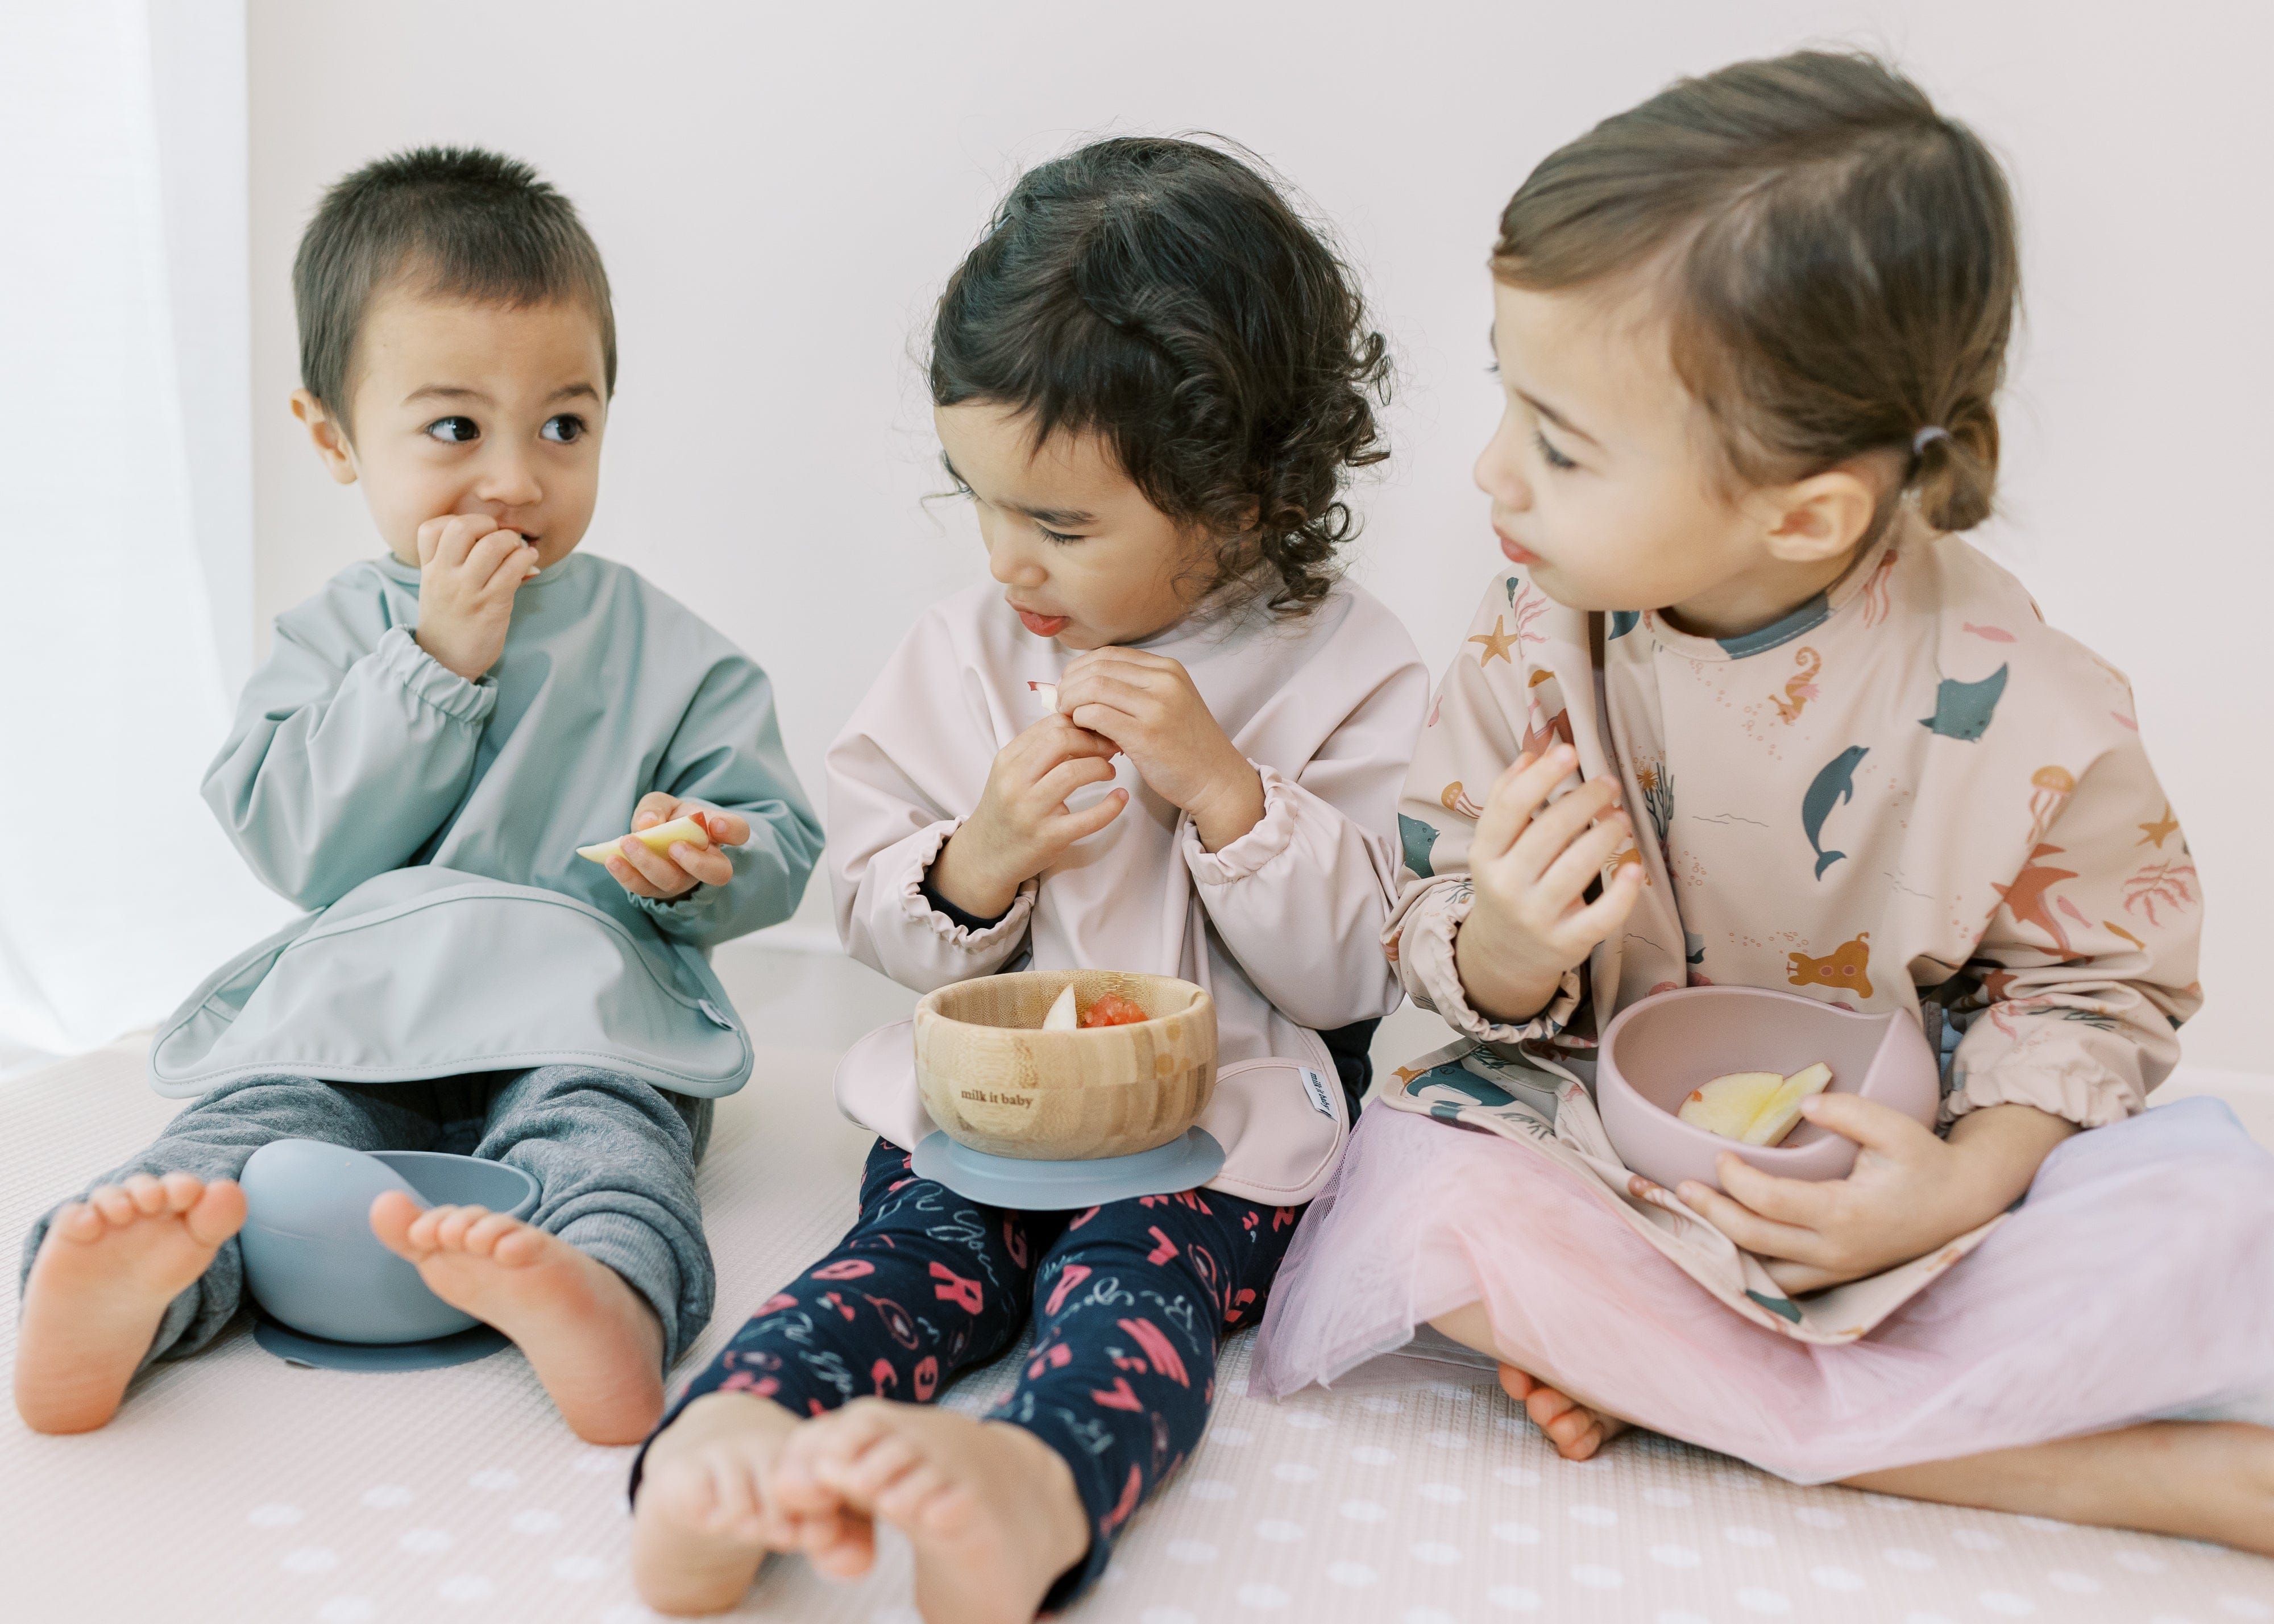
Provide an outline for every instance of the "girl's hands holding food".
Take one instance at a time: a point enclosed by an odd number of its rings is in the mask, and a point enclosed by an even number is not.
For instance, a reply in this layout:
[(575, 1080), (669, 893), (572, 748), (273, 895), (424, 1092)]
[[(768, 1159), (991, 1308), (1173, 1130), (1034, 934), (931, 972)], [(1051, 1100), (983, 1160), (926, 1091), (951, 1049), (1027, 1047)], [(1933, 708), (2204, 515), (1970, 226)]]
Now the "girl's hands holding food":
[(742, 845), (749, 838), (749, 827), (743, 816), (652, 791), (638, 801), (630, 825), (635, 831), (651, 829), (684, 816), (699, 822), (711, 840), (708, 846), (674, 840), (664, 853), (654, 852), (633, 835), (623, 836), (605, 864), (608, 873), (630, 894), (660, 901), (681, 896), (702, 883), (724, 886), (734, 877), (732, 860), (720, 847)]
[(1128, 800), (1127, 791), (1117, 788), (1080, 812), (1067, 809), (1067, 797), (1084, 786), (1112, 780), (1114, 742), (1054, 713), (1014, 737), (994, 758), (979, 805), (936, 857), (929, 876), (935, 892), (959, 909), (981, 919), (994, 919), (1009, 910), (1020, 885), (1055, 862), (1072, 845), (1111, 823)]
[(452, 515), (425, 521), (417, 530), (417, 545), (420, 568), (419, 619), (414, 635), (422, 649), (448, 669), (471, 681), (478, 680), (500, 658), (508, 629), (514, 598), (521, 584), (537, 572), (538, 549), (486, 515)]
[(1856, 1142), (1861, 1149), (1848, 1177), (1815, 1183), (1762, 1173), (1731, 1153), (1720, 1156), (1716, 1169), (1727, 1195), (1692, 1181), (1676, 1190), (1683, 1202), (1743, 1248), (1762, 1257), (1773, 1278), (1793, 1296), (1871, 1274), (1932, 1251), (2005, 1210), (2027, 1189), (2042, 1161), (2074, 1125), (2029, 1107), (2011, 1104), (1978, 1109), (1960, 1119), (1947, 1141), (1899, 1110), (1854, 1095), (1824, 1094), (1803, 1103), (1805, 1118)]
[(1472, 1007), (1489, 1019), (1511, 1025), (1528, 1020), (1551, 999), (1564, 973), (1585, 960), (1594, 947), (1623, 926), (1642, 890), (1640, 864), (1622, 864), (1591, 905), (1583, 895), (1612, 856), (1630, 838), (1631, 823), (1617, 807), (1619, 786), (1607, 776), (1585, 784), (1548, 805), (1548, 793), (1577, 766), (1577, 751), (1561, 743), (1543, 756), (1522, 755), (1496, 781), (1482, 811), (1468, 858), (1474, 902), (1455, 940), (1455, 965)]
[(1227, 736), (1179, 661), (1137, 650), (1107, 647), (1084, 653), (1071, 663), (1058, 682), (1058, 705), (1078, 726), (1108, 740), (1131, 760), (1141, 778), (1156, 794), (1191, 815), (1204, 849), (1214, 853), (1254, 829), (1266, 809), (1260, 774)]

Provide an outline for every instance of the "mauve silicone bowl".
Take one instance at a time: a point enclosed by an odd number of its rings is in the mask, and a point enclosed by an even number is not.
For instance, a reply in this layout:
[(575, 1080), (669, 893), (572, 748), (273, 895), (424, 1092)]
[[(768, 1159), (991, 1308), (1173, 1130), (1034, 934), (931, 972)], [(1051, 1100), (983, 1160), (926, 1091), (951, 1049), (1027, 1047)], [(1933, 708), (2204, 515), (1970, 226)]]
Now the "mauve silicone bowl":
[(248, 1207), (241, 1238), (246, 1282), (256, 1301), (275, 1320), (305, 1335), (335, 1342), (387, 1345), (425, 1341), (471, 1329), (478, 1321), (434, 1296), (411, 1264), (386, 1248), (371, 1230), (368, 1215), (373, 1200), (387, 1189), (406, 1190), (423, 1206), (477, 1205), (525, 1219), (537, 1207), (539, 1188), (529, 1174), (501, 1162), (440, 1153), (396, 1152), (365, 1153), (315, 1140), (290, 1139), (270, 1142), (253, 1154), (240, 1177)]
[(1675, 1113), (1690, 1093), (1716, 1077), (1738, 1071), (1773, 1070), (1788, 1075), (1819, 1060), (1834, 1069), (1829, 1092), (1861, 1094), (1932, 1127), (1940, 1104), (1937, 1060), (1916, 1019), (1903, 1011), (1863, 1015), (1802, 996), (1758, 988), (1706, 986), (1674, 990), (1644, 999), (1615, 1017), (1603, 1036), (1596, 1075), (1596, 1107), (1614, 1147), (1630, 1169), (1669, 1189), (1693, 1179), (1720, 1190), (1716, 1159), (1727, 1151), (1766, 1173), (1813, 1182), (1844, 1177), (1858, 1154), (1856, 1143), (1803, 1119), (1778, 1147), (1751, 1147), (1681, 1121)]

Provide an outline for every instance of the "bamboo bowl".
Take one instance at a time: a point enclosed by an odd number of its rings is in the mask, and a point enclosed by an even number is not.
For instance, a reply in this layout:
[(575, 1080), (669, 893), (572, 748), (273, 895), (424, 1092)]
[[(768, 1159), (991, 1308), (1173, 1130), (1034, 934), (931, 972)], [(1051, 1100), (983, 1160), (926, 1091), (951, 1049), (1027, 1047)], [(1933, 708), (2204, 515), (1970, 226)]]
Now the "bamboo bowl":
[[(989, 1154), (1033, 1161), (1079, 1161), (1134, 1154), (1168, 1144), (1189, 1130), (1209, 1103), (1216, 1077), (1216, 1024), (1214, 1003), (1207, 990), (1180, 979), (1136, 973), (1086, 970), (1015, 973), (973, 979), (935, 990), (920, 1001), (914, 1017), (915, 1069), (923, 1102), (934, 1123), (955, 1142)], [(1147, 1011), (1151, 1019), (1119, 1026), (1050, 1033), (1040, 1028), (1050, 1004), (1070, 982), (1083, 1010), (1106, 993), (1118, 994)]]

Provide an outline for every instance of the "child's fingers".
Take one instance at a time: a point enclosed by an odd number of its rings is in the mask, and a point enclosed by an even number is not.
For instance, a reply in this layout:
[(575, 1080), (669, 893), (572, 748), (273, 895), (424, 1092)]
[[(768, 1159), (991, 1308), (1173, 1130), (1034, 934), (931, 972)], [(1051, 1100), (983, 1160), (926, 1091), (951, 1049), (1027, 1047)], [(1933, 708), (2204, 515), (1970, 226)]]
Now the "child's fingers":
[(1555, 931), (1555, 944), (1560, 955), (1575, 963), (1623, 926), (1643, 890), (1643, 876), (1639, 863), (1618, 867), (1595, 901), (1564, 917)]
[(1543, 901), (1552, 903), (1558, 919), (1583, 896), (1588, 885), (1600, 876), (1606, 864), (1630, 839), (1631, 827), (1623, 813), (1612, 812), (1582, 831), (1546, 868), (1534, 884)]
[(680, 803), (677, 798), (665, 792), (654, 791), (643, 795), (637, 802), (630, 823), (631, 829), (636, 831), (669, 821), (679, 815)]
[(451, 521), (449, 515), (423, 522), (418, 527), (416, 535), (416, 552), (422, 568), (435, 560), (444, 531)]
[[(1814, 1231), (1766, 1219), (1700, 1182), (1685, 1181), (1676, 1190), (1683, 1202), (1740, 1247), (1763, 1256), (1787, 1258), (1803, 1262), (1820, 1262), (1824, 1239)], [(1727, 1164), (1735, 1158), (1724, 1155), (1721, 1170), (1725, 1182), (1728, 1177)]]
[(496, 520), (486, 515), (452, 515), (446, 518), (440, 531), (434, 560), (447, 567), (456, 568), (465, 563), (471, 550), (481, 538), (498, 528)]
[(749, 838), (750, 826), (747, 819), (741, 815), (711, 808), (704, 808), (693, 814), (698, 818), (715, 844), (727, 846), (736, 846), (745, 844)]
[(612, 877), (629, 893), (660, 900), (659, 891), (629, 863), (621, 848), (606, 861), (605, 867)]
[(1520, 755), (1495, 782), (1487, 798), (1472, 846), (1472, 866), (1502, 856), (1522, 833), (1549, 790), (1577, 759), (1569, 747), (1558, 746), (1543, 758), (1528, 753)]
[(1101, 831), (1114, 820), (1128, 801), (1127, 790), (1117, 788), (1094, 805), (1079, 811), (1070, 811), (1051, 821), (1047, 832), (1053, 843), (1070, 844)]
[(1071, 795), (1087, 786), (1111, 781), (1118, 775), (1111, 763), (1093, 756), (1085, 756), (1061, 763), (1043, 775), (1035, 784), (1034, 802), (1049, 811), (1061, 808)]
[(1911, 1117), (1884, 1104), (1851, 1094), (1823, 1093), (1802, 1101), (1802, 1115), (1808, 1120), (1893, 1159), (1907, 1161), (1923, 1152), (1930, 1152), (1944, 1144), (1936, 1135)]
[(733, 861), (721, 850), (712, 846), (697, 846), (689, 842), (676, 841), (669, 846), (666, 856), (684, 872), (700, 883), (718, 886), (730, 883), (734, 876)]
[(1530, 822), (1508, 851), (1517, 876), (1527, 884), (1536, 884), (1555, 861), (1587, 828), (1601, 820), (1615, 806), (1617, 789), (1615, 780), (1600, 777), (1532, 815)]
[(667, 895), (687, 889), (692, 881), (668, 856), (651, 851), (639, 838), (628, 835), (619, 839), (618, 853), (645, 881), (660, 893)]
[(503, 590), (509, 594), (525, 575), (528, 560), (523, 554), (534, 553), (516, 532), (497, 529), (480, 538), (469, 550), (465, 562), (467, 572), (481, 583), (482, 590)]
[(1718, 1169), (1725, 1193), (1766, 1219), (1821, 1233), (1833, 1223), (1839, 1203), (1838, 1181), (1817, 1182), (1783, 1177), (1763, 1171), (1733, 1154), (1725, 1153), (1718, 1159)]

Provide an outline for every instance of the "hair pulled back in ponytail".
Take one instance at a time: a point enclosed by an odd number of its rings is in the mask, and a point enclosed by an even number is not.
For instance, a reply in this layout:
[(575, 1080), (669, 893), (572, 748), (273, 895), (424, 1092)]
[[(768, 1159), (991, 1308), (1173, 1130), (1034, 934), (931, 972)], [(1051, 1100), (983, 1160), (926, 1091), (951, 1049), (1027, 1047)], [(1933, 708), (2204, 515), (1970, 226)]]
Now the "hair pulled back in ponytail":
[(1538, 165), (1505, 208), (1492, 262), (1495, 276), (1517, 287), (1549, 291), (1642, 276), (1665, 303), (1677, 374), (1715, 421), (1731, 471), (1749, 485), (1792, 480), (1875, 453), (1894, 453), (1902, 476), (1882, 500), (1875, 536), (1907, 490), (1934, 529), (1961, 532), (1991, 515), (2000, 449), (1996, 403), (2019, 298), (2019, 254), (2012, 198), (1999, 165), (1969, 129), (1941, 116), (1917, 86), (1870, 56), (1805, 51), (1684, 80), (1566, 145)]
[(1096, 432), (1154, 507), (1218, 538), (1216, 585), (1253, 575), (1275, 613), (1299, 615), (1321, 600), (1340, 574), (1337, 550), (1357, 534), (1358, 520), (1340, 497), (1348, 472), (1387, 457), (1374, 407), (1388, 398), (1390, 364), (1347, 267), (1264, 177), (1232, 154), (1192, 140), (1117, 137), (1031, 169), (1004, 199), (984, 237), (951, 276), (936, 314), (929, 366), (936, 405), (988, 400), (1027, 414), (1037, 446), (1053, 432)]

